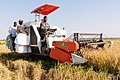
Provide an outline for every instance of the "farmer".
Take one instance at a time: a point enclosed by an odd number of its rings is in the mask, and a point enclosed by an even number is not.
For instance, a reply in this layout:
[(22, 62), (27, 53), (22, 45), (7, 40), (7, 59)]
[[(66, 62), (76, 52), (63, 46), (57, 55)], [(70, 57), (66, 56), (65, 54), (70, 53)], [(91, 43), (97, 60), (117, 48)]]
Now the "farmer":
[(50, 29), (50, 26), (47, 22), (47, 16), (44, 16), (41, 23), (40, 24), (40, 30), (39, 28), (41, 37), (42, 41), (44, 39), (46, 34), (47, 34), (49, 29)]
[(16, 37), (17, 31), (17, 22), (13, 22), (15, 23), (9, 28), (9, 33), (12, 40), (12, 45), (10, 46), (11, 48), (11, 50), (15, 51), (15, 43), (14, 42)]
[(23, 22), (24, 21), (20, 19), (18, 22), (17, 28), (17, 32), (18, 34), (21, 33), (25, 33), (24, 29), (22, 28)]

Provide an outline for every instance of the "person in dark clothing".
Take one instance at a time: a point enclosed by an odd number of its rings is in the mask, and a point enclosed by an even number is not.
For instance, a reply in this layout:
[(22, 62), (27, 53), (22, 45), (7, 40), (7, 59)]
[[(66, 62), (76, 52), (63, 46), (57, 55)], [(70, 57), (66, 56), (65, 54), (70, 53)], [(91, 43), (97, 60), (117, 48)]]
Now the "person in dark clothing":
[(50, 28), (49, 24), (47, 22), (47, 16), (44, 16), (41, 23), (40, 24), (40, 32), (41, 40), (43, 40), (48, 32), (48, 31)]

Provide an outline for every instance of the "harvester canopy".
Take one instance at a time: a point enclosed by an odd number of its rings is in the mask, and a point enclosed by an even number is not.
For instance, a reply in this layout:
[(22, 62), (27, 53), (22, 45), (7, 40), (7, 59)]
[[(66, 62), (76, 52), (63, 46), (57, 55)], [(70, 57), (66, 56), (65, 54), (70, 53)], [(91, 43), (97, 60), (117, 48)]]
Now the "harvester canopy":
[(50, 4), (46, 4), (44, 5), (43, 5), (33, 10), (31, 13), (36, 13), (44, 15), (47, 15), (51, 13), (60, 7), (58, 6), (57, 6)]

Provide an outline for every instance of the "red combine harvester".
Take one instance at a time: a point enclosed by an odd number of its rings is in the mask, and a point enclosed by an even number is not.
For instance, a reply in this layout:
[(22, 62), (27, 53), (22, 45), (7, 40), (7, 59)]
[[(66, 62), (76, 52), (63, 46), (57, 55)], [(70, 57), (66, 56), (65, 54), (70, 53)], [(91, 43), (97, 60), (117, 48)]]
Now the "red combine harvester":
[[(29, 53), (36, 54), (44, 56), (49, 56), (54, 59), (63, 62), (65, 62), (73, 64), (78, 64), (85, 63), (87, 60), (82, 57), (76, 54), (79, 52), (80, 52), (81, 47), (89, 47), (93, 45), (97, 45), (97, 49), (99, 47), (104, 47), (104, 44), (112, 43), (110, 42), (103, 42), (102, 38), (102, 34), (90, 34), (74, 33), (72, 37), (67, 37), (67, 33), (66, 30), (62, 29), (61, 29), (57, 26), (50, 27), (52, 28), (47, 31), (52, 32), (52, 34), (50, 33), (45, 33), (45, 38), (43, 39), (41, 39), (41, 31), (39, 30), (40, 24), (40, 14), (45, 15), (47, 15), (59, 8), (59, 6), (57, 6), (49, 4), (45, 4), (37, 8), (30, 13), (35, 13), (35, 21), (31, 21), (23, 24), (23, 28), (27, 28), (29, 30), (29, 34), (23, 34), (21, 33), (17, 34), (17, 36), (15, 40), (16, 48), (16, 52), (19, 53)], [(84, 35), (98, 35), (100, 40), (96, 42), (97, 41), (90, 40), (80, 39), (82, 38), (78, 37)], [(87, 37), (86, 39), (88, 39)]]

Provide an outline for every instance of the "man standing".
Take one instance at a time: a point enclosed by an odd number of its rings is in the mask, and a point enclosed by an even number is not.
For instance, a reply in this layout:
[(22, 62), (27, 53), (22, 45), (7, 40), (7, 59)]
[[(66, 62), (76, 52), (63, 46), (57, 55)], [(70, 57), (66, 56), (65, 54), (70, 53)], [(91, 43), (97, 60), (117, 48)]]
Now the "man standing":
[(14, 42), (16, 37), (17, 29), (17, 22), (14, 22), (13, 27), (12, 25), (9, 29), (9, 33), (12, 40), (12, 44), (11, 49), (15, 51), (15, 43)]
[[(48, 50), (47, 47), (48, 45), (47, 44), (46, 35), (50, 33), (49, 32), (50, 27), (48, 23), (47, 22), (47, 16), (44, 16), (41, 23), (40, 24), (39, 33), (40, 31), (41, 40), (41, 44), (42, 44), (41, 49), (43, 49), (42, 51), (42, 53), (48, 53), (49, 52), (49, 48)], [(43, 48), (42, 48), (43, 47), (47, 49), (45, 51)]]
[(23, 20), (20, 19), (18, 22), (17, 29), (17, 33), (25, 33), (24, 29), (22, 28)]
[(44, 16), (41, 23), (40, 24), (40, 34), (42, 39), (46, 38), (45, 37), (45, 36), (50, 28), (49, 24), (47, 22), (47, 16)]

